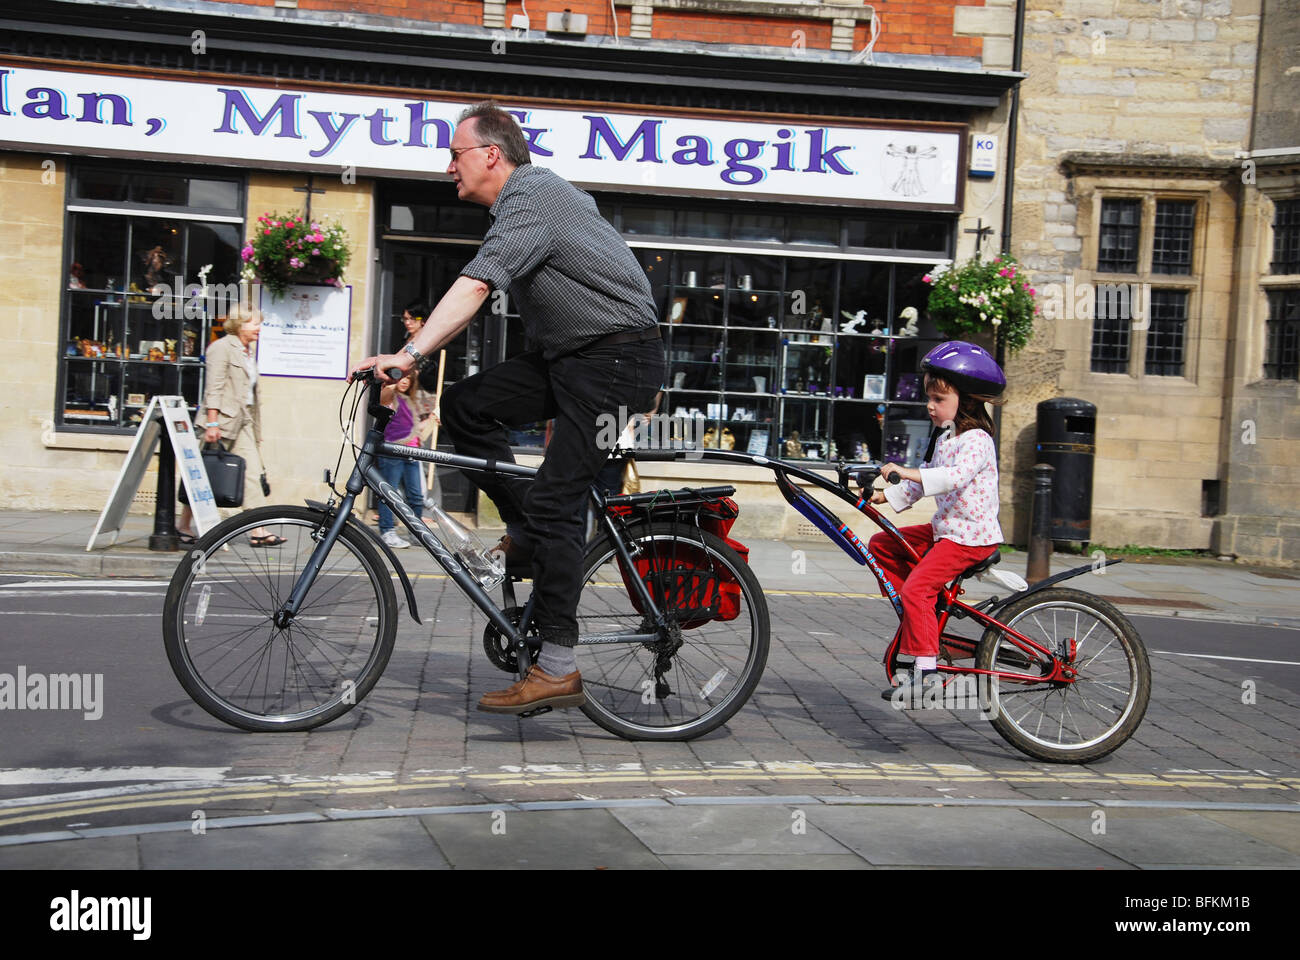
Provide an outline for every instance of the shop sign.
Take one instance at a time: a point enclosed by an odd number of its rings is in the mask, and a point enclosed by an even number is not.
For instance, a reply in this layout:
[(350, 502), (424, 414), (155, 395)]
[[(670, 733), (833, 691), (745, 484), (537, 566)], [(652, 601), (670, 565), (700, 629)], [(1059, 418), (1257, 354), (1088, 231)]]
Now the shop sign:
[[(455, 119), (467, 103), (69, 72), (0, 65), (0, 144), (13, 147), (154, 158), (372, 175), (444, 177)], [(961, 137), (956, 128), (913, 126), (885, 127), (830, 126), (814, 122), (737, 120), (594, 110), (511, 109), (525, 133), (534, 162), (584, 186), (731, 196), (772, 197), (956, 208)]]
[(996, 135), (990, 134), (973, 134), (971, 140), (971, 147), (969, 173), (971, 177), (988, 179), (995, 177), (997, 170), (998, 146), (998, 139)]
[(262, 286), (259, 306), (263, 319), (258, 343), (257, 364), (260, 375), (342, 379), (348, 375), (348, 347), (350, 332), (352, 286), (338, 287), (323, 285), (290, 285), (283, 298), (276, 299)]

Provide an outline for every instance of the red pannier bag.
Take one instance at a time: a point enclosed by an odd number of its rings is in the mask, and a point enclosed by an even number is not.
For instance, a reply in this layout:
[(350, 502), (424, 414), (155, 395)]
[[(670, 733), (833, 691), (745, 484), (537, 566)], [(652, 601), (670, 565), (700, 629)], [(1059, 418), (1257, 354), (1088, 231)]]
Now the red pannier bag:
[[(634, 560), (637, 576), (641, 578), (657, 604), (675, 609), (681, 629), (694, 629), (713, 620), (728, 621), (740, 616), (741, 586), (726, 568), (710, 561), (704, 548), (677, 540), (646, 547)], [(749, 548), (728, 536), (739, 512), (737, 505), (726, 495), (688, 503), (675, 499), (636, 505), (612, 503), (609, 509), (626, 517), (639, 512), (638, 507), (648, 507), (649, 519), (680, 525), (684, 538), (690, 538), (690, 528), (697, 527), (717, 535), (747, 563)], [(638, 613), (645, 614), (628, 570), (620, 560), (620, 569), (629, 597)]]

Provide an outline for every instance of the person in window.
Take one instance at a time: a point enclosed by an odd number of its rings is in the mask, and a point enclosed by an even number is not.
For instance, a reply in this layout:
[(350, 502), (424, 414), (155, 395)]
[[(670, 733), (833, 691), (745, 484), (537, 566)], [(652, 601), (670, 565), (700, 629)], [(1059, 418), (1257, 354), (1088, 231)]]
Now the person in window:
[(166, 251), (159, 245), (141, 253), (141, 259), (144, 269), (138, 285), (132, 289), (157, 295), (163, 295), (171, 292), (175, 273), (170, 269), (171, 260)]
[[(266, 502), (261, 489), (260, 475), (264, 470), (261, 454), (261, 433), (258, 400), (258, 373), (254, 346), (260, 334), (262, 315), (254, 308), (237, 305), (222, 320), (226, 335), (209, 347), (205, 358), (206, 370), (205, 394), (196, 423), (196, 433), (206, 443), (220, 443), (223, 448), (243, 458), (245, 466), (243, 511), (260, 506)], [(269, 533), (262, 527), (250, 532), (250, 543), (255, 547), (275, 547), (284, 543), (286, 539)], [(192, 511), (187, 504), (177, 530), (183, 543), (193, 542)]]

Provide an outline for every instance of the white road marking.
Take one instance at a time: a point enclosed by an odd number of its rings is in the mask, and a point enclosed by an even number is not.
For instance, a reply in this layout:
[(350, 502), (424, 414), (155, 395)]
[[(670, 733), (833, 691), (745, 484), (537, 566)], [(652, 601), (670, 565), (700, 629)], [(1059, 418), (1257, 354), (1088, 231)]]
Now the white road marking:
[[(147, 592), (120, 590), (70, 590), (59, 592), (58, 596), (60, 599), (71, 596), (127, 596), (135, 598), (148, 597), (166, 597), (166, 591), (152, 592)], [(50, 598), (50, 594), (46, 591), (36, 590), (5, 590), (0, 592), (0, 599), (24, 597), (33, 597)]]
[(19, 588), (40, 588), (64, 590), (71, 589), (75, 590), (91, 587), (158, 587), (166, 585), (166, 581), (158, 580), (99, 580), (61, 579), (59, 580), (28, 580), (5, 584), (0, 584), (0, 590), (9, 590)]
[(156, 619), (160, 618), (160, 613), (139, 613), (119, 614), (97, 613), (79, 613), (59, 611), (35, 611), (13, 610), (0, 610), (0, 616), (6, 615), (23, 616), (49, 616), (75, 618), (91, 618), (95, 619), (116, 618), (139, 618)]
[(1153, 650), (1152, 653), (1175, 656), (1193, 657), (1265, 664), (1286, 665), (1300, 666), (1300, 662), (1279, 660), (1261, 659), (1215, 655), (1199, 654)]
[(6, 786), (42, 783), (110, 782), (132, 780), (201, 780), (206, 781), (221, 780), (230, 767), (204, 767), (137, 766), (131, 767), (87, 768), (82, 767), (64, 768), (18, 768), (0, 769), (0, 786)]

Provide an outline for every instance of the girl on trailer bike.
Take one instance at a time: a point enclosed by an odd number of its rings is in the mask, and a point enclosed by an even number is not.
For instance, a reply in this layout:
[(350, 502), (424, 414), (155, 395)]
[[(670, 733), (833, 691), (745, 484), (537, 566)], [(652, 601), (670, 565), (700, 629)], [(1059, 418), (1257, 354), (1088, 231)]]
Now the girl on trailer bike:
[(899, 652), (913, 658), (913, 673), (895, 678), (900, 684), (882, 691), (882, 697), (901, 706), (926, 706), (925, 686), (939, 683), (937, 664), (941, 641), (934, 609), (941, 589), (955, 576), (994, 553), (1003, 540), (998, 520), (999, 506), (997, 461), (986, 403), (998, 403), (1007, 381), (999, 365), (981, 347), (962, 341), (948, 341), (932, 349), (921, 361), (928, 411), (934, 430), (921, 468), (907, 468), (890, 462), (883, 465), (879, 475), (893, 485), (870, 496), (873, 504), (888, 502), (897, 512), (908, 509), (923, 496), (934, 496), (938, 505), (930, 523), (900, 527), (899, 532), (922, 559), (914, 565), (903, 546), (885, 531), (870, 538), (869, 549), (892, 580), (904, 580), (900, 593), (903, 610)]

